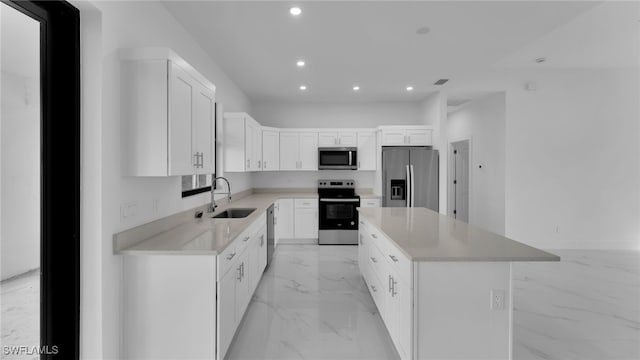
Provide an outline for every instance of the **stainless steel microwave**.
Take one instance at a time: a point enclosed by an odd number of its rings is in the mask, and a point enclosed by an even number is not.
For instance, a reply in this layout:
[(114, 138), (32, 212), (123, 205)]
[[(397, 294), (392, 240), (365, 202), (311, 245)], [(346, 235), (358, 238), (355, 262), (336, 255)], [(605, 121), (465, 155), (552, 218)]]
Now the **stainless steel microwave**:
[(318, 170), (357, 170), (357, 147), (318, 147), (319, 154), (318, 159)]

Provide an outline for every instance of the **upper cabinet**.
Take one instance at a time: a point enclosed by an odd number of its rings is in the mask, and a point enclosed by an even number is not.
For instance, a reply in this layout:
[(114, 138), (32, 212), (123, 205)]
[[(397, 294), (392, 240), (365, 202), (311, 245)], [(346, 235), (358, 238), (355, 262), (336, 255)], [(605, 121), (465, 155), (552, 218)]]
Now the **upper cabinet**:
[(122, 131), (124, 140), (124, 149), (127, 159), (124, 168), (125, 175), (134, 176), (173, 176), (214, 173), (215, 166), (215, 86), (170, 49), (162, 48), (148, 48), (146, 49), (125, 49), (120, 52), (121, 68)]
[(247, 113), (225, 113), (224, 116), (222, 141), (224, 145), (224, 170), (227, 172), (250, 172), (262, 170), (262, 141), (263, 143), (262, 126)]
[(382, 146), (429, 146), (433, 145), (432, 136), (433, 129), (428, 126), (381, 126), (379, 129), (381, 130)]
[(375, 171), (377, 168), (377, 156), (376, 131), (364, 131), (357, 133), (357, 160), (358, 170), (367, 171)]
[(262, 171), (276, 171), (280, 169), (280, 148), (280, 135), (278, 129), (274, 128), (263, 127), (262, 132)]
[(314, 132), (280, 131), (280, 170), (318, 170), (318, 133)]
[(328, 131), (322, 131), (318, 133), (318, 146), (323, 147), (355, 147), (357, 144), (357, 136), (355, 131), (346, 131), (342, 132)]

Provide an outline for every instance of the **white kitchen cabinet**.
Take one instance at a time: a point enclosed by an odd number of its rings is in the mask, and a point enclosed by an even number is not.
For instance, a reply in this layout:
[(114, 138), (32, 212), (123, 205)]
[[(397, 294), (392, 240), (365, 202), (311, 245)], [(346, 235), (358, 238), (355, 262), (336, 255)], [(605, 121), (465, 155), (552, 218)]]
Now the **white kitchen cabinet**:
[(307, 199), (295, 199), (294, 230), (294, 237), (297, 239), (318, 239), (318, 199), (309, 198)]
[(429, 146), (433, 145), (432, 136), (433, 129), (428, 126), (381, 126), (380, 129), (381, 130), (382, 146)]
[(357, 139), (356, 132), (346, 131), (322, 131), (318, 133), (318, 146), (323, 147), (355, 147), (357, 144)]
[(155, 49), (129, 49), (121, 51), (121, 95), (122, 105), (124, 148), (126, 155), (125, 174), (129, 176), (173, 176), (211, 173), (214, 166), (215, 156), (214, 122), (215, 86), (176, 54), (169, 49), (157, 48)]
[(254, 292), (266, 267), (266, 224), (252, 237), (249, 247), (249, 258), (247, 266), (249, 288), (251, 294)]
[(280, 131), (280, 170), (318, 170), (318, 132), (286, 132)]
[(235, 333), (236, 323), (236, 283), (239, 277), (239, 270), (234, 268), (221, 277), (217, 284), (217, 293), (218, 291), (217, 302), (218, 323), (217, 332), (217, 347), (220, 354), (225, 354)]
[(262, 129), (259, 123), (246, 113), (225, 113), (224, 117), (222, 142), (224, 151), (223, 154), (225, 172), (253, 172), (262, 170)]
[(360, 207), (364, 207), (362, 208), (369, 207), (380, 207), (381, 202), (379, 198), (361, 198), (360, 201)]
[(365, 171), (373, 171), (377, 170), (377, 146), (376, 137), (377, 137), (375, 132), (357, 132), (357, 144), (358, 170)]
[(277, 237), (279, 241), (282, 239), (294, 239), (294, 199), (279, 199), (277, 207), (278, 207), (277, 220), (276, 229), (278, 234)]
[(262, 171), (276, 171), (280, 169), (280, 155), (280, 137), (279, 130), (274, 128), (269, 128), (263, 127), (262, 134)]

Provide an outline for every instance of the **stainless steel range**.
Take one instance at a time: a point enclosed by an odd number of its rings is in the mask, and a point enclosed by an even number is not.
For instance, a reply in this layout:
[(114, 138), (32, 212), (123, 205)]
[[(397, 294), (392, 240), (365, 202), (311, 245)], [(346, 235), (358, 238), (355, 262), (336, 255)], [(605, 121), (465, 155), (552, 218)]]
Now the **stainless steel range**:
[(319, 244), (324, 245), (333, 244), (354, 245), (358, 245), (358, 213), (356, 208), (360, 206), (360, 197), (355, 194), (355, 180), (319, 180), (318, 184), (319, 206)]

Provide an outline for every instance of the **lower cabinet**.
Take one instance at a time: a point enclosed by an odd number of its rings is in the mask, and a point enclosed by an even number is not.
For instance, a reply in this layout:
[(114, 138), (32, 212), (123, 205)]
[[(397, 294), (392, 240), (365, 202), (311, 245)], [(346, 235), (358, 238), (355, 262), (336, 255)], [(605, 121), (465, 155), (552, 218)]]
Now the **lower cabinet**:
[(359, 227), (359, 244), (358, 252), (359, 268), (386, 327), (401, 359), (412, 359), (413, 322), (413, 287), (412, 266), (406, 267), (408, 259), (402, 257), (388, 239), (377, 232), (364, 220), (360, 220)]
[(302, 243), (311, 241), (315, 242), (318, 237), (318, 229), (319, 225), (318, 212), (318, 198), (298, 198), (294, 199), (282, 199), (278, 200), (277, 227), (276, 225), (278, 243)]

